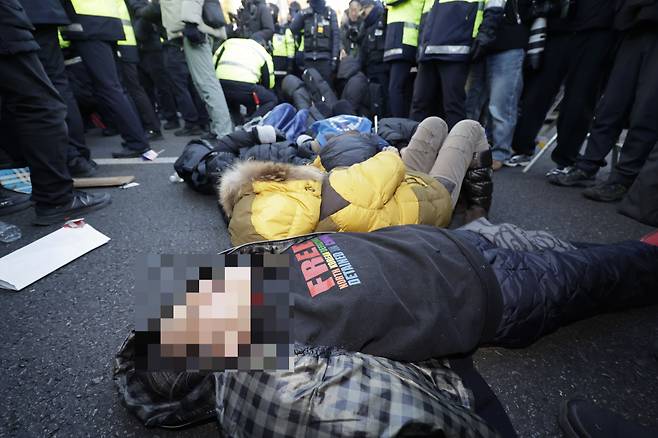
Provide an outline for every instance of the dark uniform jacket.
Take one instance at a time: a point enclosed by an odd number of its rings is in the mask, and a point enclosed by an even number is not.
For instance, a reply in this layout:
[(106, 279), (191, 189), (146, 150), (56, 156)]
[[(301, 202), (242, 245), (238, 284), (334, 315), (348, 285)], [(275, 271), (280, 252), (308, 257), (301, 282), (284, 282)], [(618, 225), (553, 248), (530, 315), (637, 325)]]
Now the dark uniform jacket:
[(20, 53), (30, 52), (39, 50), (39, 46), (34, 39), (31, 31), (33, 27), (21, 4), (16, 0), (2, 0), (0, 3), (0, 55), (10, 55)]
[(362, 69), (369, 78), (379, 73), (389, 71), (389, 65), (384, 62), (383, 57), (385, 49), (386, 31), (386, 17), (385, 10), (381, 7), (375, 7), (364, 21), (364, 26), (363, 35), (360, 48), (360, 55)]
[(64, 25), (71, 23), (64, 8), (59, 0), (19, 0), (25, 10), (32, 24), (37, 25), (43, 24)]
[(340, 51), (340, 32), (335, 12), (329, 6), (324, 6), (324, 8), (317, 10), (310, 8), (305, 9), (295, 16), (290, 27), (291, 31), (296, 35), (303, 35), (304, 39), (304, 59), (313, 60), (337, 59)]

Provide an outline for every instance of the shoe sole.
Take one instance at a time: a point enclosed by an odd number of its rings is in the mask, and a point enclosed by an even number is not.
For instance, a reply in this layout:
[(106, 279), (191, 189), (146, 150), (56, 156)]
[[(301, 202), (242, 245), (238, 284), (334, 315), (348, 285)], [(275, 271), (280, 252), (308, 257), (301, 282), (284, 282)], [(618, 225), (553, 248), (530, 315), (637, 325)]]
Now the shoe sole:
[(503, 166), (510, 167), (524, 167), (528, 165), (530, 163), (528, 162), (526, 163), (503, 163)]
[(599, 202), (607, 202), (609, 203), (622, 201), (623, 197), (624, 196), (620, 197), (611, 198), (601, 197), (596, 195), (592, 195), (586, 192), (583, 192), (583, 196), (588, 199)]
[(108, 198), (107, 201), (99, 203), (79, 210), (74, 214), (70, 214), (64, 215), (62, 214), (50, 216), (38, 216), (33, 220), (33, 224), (39, 226), (45, 226), (63, 223), (68, 220), (73, 219), (87, 213), (95, 211), (103, 208), (112, 203), (111, 198)]
[(560, 409), (558, 417), (558, 423), (562, 431), (567, 438), (581, 438), (581, 435), (577, 434), (571, 425), (568, 420), (568, 401), (563, 401), (560, 406)]
[(569, 182), (565, 183), (556, 179), (552, 179), (550, 176), (547, 178), (549, 183), (557, 186), (566, 187), (579, 187), (584, 188), (591, 187), (596, 182), (593, 180), (579, 181)]

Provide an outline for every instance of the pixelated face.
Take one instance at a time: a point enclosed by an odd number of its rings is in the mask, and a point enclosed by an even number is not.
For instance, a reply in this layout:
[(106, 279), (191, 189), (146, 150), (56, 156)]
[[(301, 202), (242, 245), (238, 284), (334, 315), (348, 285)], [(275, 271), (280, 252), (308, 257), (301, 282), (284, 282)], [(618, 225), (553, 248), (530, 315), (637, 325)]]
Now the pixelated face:
[(349, 18), (352, 22), (357, 21), (362, 12), (362, 9), (360, 4), (356, 1), (352, 1), (349, 5), (348, 10), (348, 16)]
[(200, 354), (207, 357), (238, 357), (238, 346), (249, 344), (251, 336), (251, 267), (225, 267), (223, 280), (210, 279), (198, 281), (198, 291), (187, 291), (185, 295), (185, 304), (173, 306), (172, 318), (162, 318), (160, 327), (162, 355), (172, 357), (186, 357), (186, 345), (196, 344), (200, 346)]

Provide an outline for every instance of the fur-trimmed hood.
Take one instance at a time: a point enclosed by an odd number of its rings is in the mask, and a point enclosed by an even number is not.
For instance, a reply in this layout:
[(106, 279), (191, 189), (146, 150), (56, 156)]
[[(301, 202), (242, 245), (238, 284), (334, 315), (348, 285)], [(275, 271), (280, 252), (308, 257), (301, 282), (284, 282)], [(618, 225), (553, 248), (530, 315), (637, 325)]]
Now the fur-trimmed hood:
[(257, 181), (265, 181), (280, 182), (292, 180), (305, 180), (322, 181), (324, 173), (316, 167), (307, 165), (303, 166), (294, 165), (286, 163), (258, 161), (241, 161), (225, 172), (223, 173), (219, 186), (219, 202), (228, 217), (231, 217), (234, 207), (244, 194), (252, 189), (252, 182)]

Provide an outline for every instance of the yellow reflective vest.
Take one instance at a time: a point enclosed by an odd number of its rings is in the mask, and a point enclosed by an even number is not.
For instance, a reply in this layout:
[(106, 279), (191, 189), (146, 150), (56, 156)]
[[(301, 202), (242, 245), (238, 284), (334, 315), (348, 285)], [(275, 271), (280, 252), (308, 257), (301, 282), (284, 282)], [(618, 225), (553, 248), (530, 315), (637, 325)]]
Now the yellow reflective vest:
[(257, 42), (251, 39), (235, 38), (230, 38), (223, 43), (214, 54), (214, 62), (217, 78), (221, 80), (228, 80), (256, 84), (260, 83), (267, 88), (273, 88), (275, 83), (273, 60), (271, 55)]
[(126, 38), (121, 21), (120, 3), (125, 7), (123, 0), (70, 0), (76, 16), (71, 17), (71, 24), (62, 29), (62, 36), (68, 40), (90, 40), (119, 41)]
[(426, 0), (386, 0), (386, 6), (388, 10), (387, 17), (386, 44), (385, 42), (384, 61), (402, 60), (415, 61), (419, 38), (419, 29), (424, 5)]
[(284, 76), (294, 60), (295, 54), (295, 40), (291, 30), (287, 27), (284, 33), (273, 33), (272, 42), (273, 51), (272, 55), (275, 69), (275, 75)]

